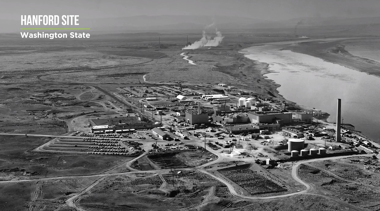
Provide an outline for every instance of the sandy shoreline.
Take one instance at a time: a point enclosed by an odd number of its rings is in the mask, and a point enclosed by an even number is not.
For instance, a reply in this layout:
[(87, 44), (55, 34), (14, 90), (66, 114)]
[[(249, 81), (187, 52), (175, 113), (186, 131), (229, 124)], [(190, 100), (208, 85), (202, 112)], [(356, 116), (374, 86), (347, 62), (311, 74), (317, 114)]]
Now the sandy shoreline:
[(352, 54), (345, 48), (344, 41), (348, 40), (335, 40), (327, 42), (323, 43), (309, 42), (307, 44), (292, 46), (288, 46), (284, 49), (293, 51), (294, 52), (301, 53), (320, 58), (328, 62), (341, 65), (350, 69), (362, 72), (379, 77), (380, 77), (380, 63), (376, 61), (370, 59), (357, 56)]

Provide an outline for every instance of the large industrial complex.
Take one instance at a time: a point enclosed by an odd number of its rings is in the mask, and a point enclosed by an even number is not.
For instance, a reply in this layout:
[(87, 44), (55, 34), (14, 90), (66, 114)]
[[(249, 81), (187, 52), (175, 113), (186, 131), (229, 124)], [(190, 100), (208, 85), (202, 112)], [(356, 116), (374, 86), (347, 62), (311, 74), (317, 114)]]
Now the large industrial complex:
[[(46, 28), (48, 30), (92, 30), (91, 39), (20, 39), (17, 33), (1, 34), (0, 71), (0, 211), (109, 211), (260, 211), (264, 210), (305, 211), (380, 211), (380, 134), (376, 129), (380, 123), (376, 91), (380, 89), (379, 55), (379, 27), (376, 8), (361, 8), (365, 1), (360, 2), (357, 9), (346, 8), (355, 1), (312, 1), (296, 5), (296, 0), (291, 5), (284, 0), (258, 1), (222, 1), (218, 0), (170, 2), (148, 1), (119, 1), (108, 3), (84, 0), (74, 5), (52, 3), (50, 10), (59, 14), (85, 12), (76, 28)], [(24, 10), (47, 11), (49, 2), (39, 5), (24, 0)], [(4, 7), (5, 18), (10, 7), (22, 8), (9, 0)], [(25, 32), (44, 28), (20, 28)], [(15, 20), (5, 19), (5, 28)], [(352, 12), (358, 18), (346, 19)], [(366, 18), (357, 11), (372, 16)], [(316, 12), (315, 7), (325, 9)]]

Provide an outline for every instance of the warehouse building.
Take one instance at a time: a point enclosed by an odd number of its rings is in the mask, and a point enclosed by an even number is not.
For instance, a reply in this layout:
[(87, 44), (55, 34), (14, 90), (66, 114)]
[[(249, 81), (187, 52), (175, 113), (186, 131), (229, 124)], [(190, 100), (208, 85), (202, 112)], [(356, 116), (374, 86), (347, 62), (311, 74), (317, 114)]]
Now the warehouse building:
[(302, 122), (311, 123), (313, 119), (313, 115), (312, 113), (302, 112), (300, 113), (293, 113), (293, 119), (296, 119), (302, 121)]
[(153, 135), (154, 135), (163, 140), (166, 140), (170, 137), (169, 134), (168, 134), (159, 128), (153, 128), (152, 131)]
[(260, 131), (258, 127), (256, 125), (250, 124), (242, 124), (238, 125), (229, 125), (225, 126), (225, 128), (227, 131), (227, 132), (236, 134), (240, 133), (253, 132), (258, 132)]
[(252, 123), (266, 123), (270, 124), (273, 123), (288, 124), (292, 122), (292, 113), (260, 113), (262, 114), (256, 113), (249, 113), (248, 115)]
[(154, 124), (152, 122), (148, 121), (144, 121), (139, 117), (131, 116), (133, 117), (121, 117), (102, 119), (90, 119), (89, 121), (91, 125), (92, 132), (95, 133), (107, 133), (122, 132), (132, 131), (140, 129), (149, 129), (154, 128)]

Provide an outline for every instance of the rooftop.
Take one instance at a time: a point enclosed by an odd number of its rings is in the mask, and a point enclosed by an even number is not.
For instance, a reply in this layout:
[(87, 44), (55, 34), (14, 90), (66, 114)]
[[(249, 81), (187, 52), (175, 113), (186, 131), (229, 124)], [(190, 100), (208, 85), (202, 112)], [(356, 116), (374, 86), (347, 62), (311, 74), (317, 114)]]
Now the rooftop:
[(161, 136), (167, 135), (167, 133), (166, 133), (159, 128), (153, 128), (152, 131)]
[(141, 123), (143, 122), (139, 120), (138, 117), (117, 117), (117, 118), (99, 119), (93, 119), (89, 120), (91, 121), (93, 125), (110, 125), (127, 124), (134, 124)]

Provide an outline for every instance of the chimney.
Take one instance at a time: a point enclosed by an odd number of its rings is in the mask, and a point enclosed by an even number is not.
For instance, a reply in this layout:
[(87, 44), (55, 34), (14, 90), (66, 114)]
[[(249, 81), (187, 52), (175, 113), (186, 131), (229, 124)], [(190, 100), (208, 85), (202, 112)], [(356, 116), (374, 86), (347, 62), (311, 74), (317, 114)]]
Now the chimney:
[(200, 102), (198, 102), (198, 115), (201, 114)]
[(337, 104), (337, 109), (336, 130), (336, 141), (339, 142), (341, 141), (341, 99), (338, 99)]

